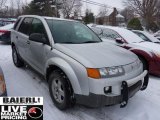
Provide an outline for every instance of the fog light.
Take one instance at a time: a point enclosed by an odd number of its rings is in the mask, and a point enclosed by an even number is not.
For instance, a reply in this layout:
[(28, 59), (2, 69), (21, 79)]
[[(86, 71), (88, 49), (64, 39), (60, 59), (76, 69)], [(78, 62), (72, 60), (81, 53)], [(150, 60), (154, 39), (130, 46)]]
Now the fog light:
[(104, 93), (107, 94), (112, 92), (112, 87), (110, 86), (104, 88)]

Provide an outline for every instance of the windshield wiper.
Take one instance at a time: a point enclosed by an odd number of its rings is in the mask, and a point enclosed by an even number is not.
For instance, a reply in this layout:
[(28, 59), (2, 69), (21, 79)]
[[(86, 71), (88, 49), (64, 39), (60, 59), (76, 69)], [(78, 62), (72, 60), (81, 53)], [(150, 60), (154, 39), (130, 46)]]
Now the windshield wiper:
[(87, 41), (85, 42), (81, 42), (84, 43), (98, 43), (102, 41)]
[(61, 43), (59, 44), (76, 44), (78, 43), (70, 42), (63, 42)]
[(145, 41), (141, 41), (138, 43), (147, 42)]

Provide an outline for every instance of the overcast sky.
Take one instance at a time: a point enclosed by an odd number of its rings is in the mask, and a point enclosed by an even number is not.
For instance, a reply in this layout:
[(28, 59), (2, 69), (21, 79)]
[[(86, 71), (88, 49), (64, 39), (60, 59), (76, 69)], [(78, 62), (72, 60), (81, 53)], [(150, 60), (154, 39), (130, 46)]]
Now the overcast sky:
[[(115, 7), (119, 9), (123, 9), (124, 8), (122, 2), (124, 0), (89, 0), (92, 1), (97, 2), (103, 4), (105, 4), (111, 7)], [(90, 8), (93, 13), (94, 11), (95, 16), (96, 15), (98, 14), (99, 6), (88, 4), (84, 2), (82, 2), (83, 4), (82, 12), (84, 13), (84, 12), (86, 8), (86, 7)], [(22, 0), (25, 1), (29, 2), (32, 0)], [(9, 4), (11, 0), (8, 0), (8, 6)]]
[[(90, 0), (96, 2), (103, 4), (105, 4), (111, 7), (116, 7), (118, 9), (123, 9), (124, 8), (123, 5), (122, 1), (124, 0)], [(97, 15), (99, 10), (100, 6), (92, 5), (91, 4), (87, 4), (83, 2), (83, 4), (84, 8), (83, 6), (84, 10), (86, 7), (91, 8), (91, 9), (95, 14), (96, 15)]]

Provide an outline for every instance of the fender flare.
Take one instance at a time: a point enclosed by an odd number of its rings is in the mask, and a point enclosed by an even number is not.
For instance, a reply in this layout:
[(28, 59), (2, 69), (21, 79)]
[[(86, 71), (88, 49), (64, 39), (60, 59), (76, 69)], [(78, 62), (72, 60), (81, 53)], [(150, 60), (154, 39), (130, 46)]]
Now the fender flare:
[(45, 71), (46, 69), (45, 74), (46, 75), (47, 70), (50, 65), (54, 65), (60, 68), (67, 76), (68, 77), (73, 89), (74, 93), (77, 94), (82, 94), (81, 88), (77, 77), (74, 71), (70, 65), (64, 60), (58, 57), (54, 57), (54, 58), (49, 59), (46, 64), (45, 67)]

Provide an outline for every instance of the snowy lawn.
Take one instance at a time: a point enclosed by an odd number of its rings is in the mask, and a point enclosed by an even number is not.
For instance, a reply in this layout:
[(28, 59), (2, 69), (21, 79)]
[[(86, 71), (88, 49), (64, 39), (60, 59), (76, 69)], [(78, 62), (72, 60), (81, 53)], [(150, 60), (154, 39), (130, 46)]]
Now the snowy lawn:
[(17, 68), (13, 65), (11, 53), (11, 49), (10, 45), (6, 44), (0, 42), (0, 65), (2, 68), (5, 75), (5, 78), (7, 86), (8, 95), (11, 96), (43, 96), (44, 98), (44, 120), (160, 120), (160, 78), (152, 76), (150, 76), (150, 82), (148, 87), (146, 91), (141, 92), (141, 91), (136, 94), (133, 98), (131, 98), (126, 108), (120, 108), (119, 105), (94, 109), (84, 107), (84, 106), (77, 105), (73, 108), (69, 110), (63, 112), (57, 109), (52, 102), (48, 91), (48, 87), (46, 82), (37, 75), (34, 71), (29, 68)]

